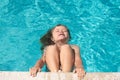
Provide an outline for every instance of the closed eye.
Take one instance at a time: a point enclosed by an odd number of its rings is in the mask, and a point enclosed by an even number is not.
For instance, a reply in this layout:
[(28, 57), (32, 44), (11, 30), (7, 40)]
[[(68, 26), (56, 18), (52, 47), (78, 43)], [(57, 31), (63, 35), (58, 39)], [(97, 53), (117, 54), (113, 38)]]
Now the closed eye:
[(59, 30), (55, 30), (55, 32), (59, 32)]
[(63, 30), (63, 32), (67, 32), (67, 30)]

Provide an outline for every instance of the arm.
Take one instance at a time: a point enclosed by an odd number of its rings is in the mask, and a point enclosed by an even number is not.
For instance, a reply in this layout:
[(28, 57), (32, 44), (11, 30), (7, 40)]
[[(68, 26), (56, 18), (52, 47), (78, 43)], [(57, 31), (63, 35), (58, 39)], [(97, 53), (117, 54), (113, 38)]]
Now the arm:
[(43, 55), (41, 59), (38, 60), (34, 66), (35, 67), (41, 69), (43, 66), (45, 62), (45, 55)]
[(34, 66), (34, 68), (33, 66), (30, 70), (30, 75), (34, 77), (36, 76), (37, 72), (41, 71), (41, 69), (43, 66), (45, 62), (45, 55), (43, 55), (41, 59), (38, 60)]
[(80, 51), (78, 46), (74, 46), (73, 48), (75, 52), (75, 60), (74, 65), (75, 63), (75, 68), (74, 72), (78, 74), (78, 77), (83, 78), (85, 76), (85, 72), (83, 67), (82, 62), (80, 55)]
[(82, 61), (80, 55), (80, 51), (78, 46), (76, 46), (74, 47), (75, 53), (75, 67), (78, 68), (82, 68), (83, 69)]

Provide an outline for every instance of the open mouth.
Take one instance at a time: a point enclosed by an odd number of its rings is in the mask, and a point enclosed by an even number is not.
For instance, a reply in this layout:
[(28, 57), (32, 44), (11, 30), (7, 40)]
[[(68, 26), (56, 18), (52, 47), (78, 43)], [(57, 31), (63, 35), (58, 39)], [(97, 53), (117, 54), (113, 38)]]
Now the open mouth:
[(64, 36), (64, 34), (59, 34), (59, 36)]

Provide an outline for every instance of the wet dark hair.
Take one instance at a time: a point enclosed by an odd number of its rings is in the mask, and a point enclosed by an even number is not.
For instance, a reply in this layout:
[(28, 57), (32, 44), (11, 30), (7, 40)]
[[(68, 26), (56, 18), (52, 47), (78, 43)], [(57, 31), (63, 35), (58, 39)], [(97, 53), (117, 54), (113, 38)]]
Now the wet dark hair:
[(63, 26), (66, 27), (69, 35), (69, 39), (70, 41), (71, 37), (69, 29), (67, 28), (68, 27), (62, 24), (59, 24), (54, 27), (48, 30), (46, 34), (41, 37), (40, 39), (41, 45), (42, 43), (41, 50), (43, 50), (46, 46), (50, 45), (55, 44), (51, 39), (52, 35), (52, 31), (57, 27), (59, 26)]

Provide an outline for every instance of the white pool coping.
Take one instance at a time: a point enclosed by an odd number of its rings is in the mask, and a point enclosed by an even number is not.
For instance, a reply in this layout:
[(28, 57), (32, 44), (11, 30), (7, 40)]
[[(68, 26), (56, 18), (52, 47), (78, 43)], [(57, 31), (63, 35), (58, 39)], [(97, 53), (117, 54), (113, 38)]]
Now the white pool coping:
[[(76, 76), (78, 75), (76, 74), (71, 72), (67, 73), (57, 72), (51, 73), (53, 72), (39, 72), (36, 77), (34, 77), (30, 76), (30, 73), (28, 72), (22, 72), (12, 71), (14, 72), (10, 71), (0, 71), (0, 80), (81, 80)], [(104, 72), (94, 72), (92, 73), (86, 73), (86, 77), (85, 75), (84, 79), (80, 79), (83, 80), (120, 80), (120, 73), (118, 72), (109, 72), (111, 73), (107, 72), (106, 73)]]

